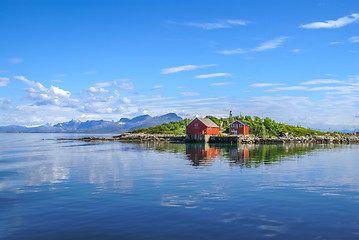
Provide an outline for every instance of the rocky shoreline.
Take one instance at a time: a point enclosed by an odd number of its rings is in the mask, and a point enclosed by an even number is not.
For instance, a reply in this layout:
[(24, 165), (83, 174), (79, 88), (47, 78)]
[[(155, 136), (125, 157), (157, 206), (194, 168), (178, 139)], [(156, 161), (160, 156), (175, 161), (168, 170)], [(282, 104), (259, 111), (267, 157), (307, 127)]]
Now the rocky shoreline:
[(175, 143), (184, 143), (186, 138), (185, 136), (171, 135), (149, 134), (137, 134), (125, 133), (118, 136), (114, 136), (109, 138), (105, 137), (95, 137), (73, 138), (61, 138), (57, 140), (75, 140), (88, 142), (99, 141), (114, 141), (133, 142), (144, 142), (148, 141), (153, 142), (159, 142), (159, 141)]
[[(204, 141), (211, 143), (236, 143), (241, 144), (280, 143), (305, 143), (334, 144), (344, 144), (359, 143), (359, 137), (354, 135), (345, 137), (338, 135), (334, 137), (332, 136), (303, 136), (299, 137), (289, 136), (274, 138), (269, 137), (269, 138), (260, 137), (252, 135), (245, 136), (211, 136)], [(114, 136), (110, 138), (100, 137), (87, 137), (75, 139), (71, 138), (61, 138), (57, 140), (76, 140), (89, 142), (98, 141), (110, 141), (133, 142), (161, 142), (182, 143), (190, 141), (184, 136), (171, 135), (149, 134), (136, 134), (126, 133), (118, 136)]]
[(337, 144), (342, 144), (359, 143), (359, 137), (357, 136), (353, 136), (343, 137), (339, 135), (335, 137), (331, 136), (302, 136), (298, 137), (290, 136), (274, 138), (266, 138), (255, 136), (239, 136), (238, 139), (238, 143), (309, 143), (330, 144), (330, 143)]

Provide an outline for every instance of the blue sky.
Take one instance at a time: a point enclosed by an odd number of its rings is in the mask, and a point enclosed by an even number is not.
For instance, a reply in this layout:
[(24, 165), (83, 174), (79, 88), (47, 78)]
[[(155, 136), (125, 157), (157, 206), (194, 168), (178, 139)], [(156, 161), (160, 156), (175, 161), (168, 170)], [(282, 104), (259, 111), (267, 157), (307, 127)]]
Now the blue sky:
[(183, 117), (190, 117), (212, 115), (225, 118), (231, 109), (234, 114), (269, 117), (282, 122), (320, 129), (359, 128), (359, 4), (358, 0), (334, 1), (317, 0), (303, 1), (113, 1), (71, 1), (61, 0), (31, 1), (1, 0), (0, 5), (0, 24), (1, 28), (0, 51), (0, 125), (35, 125), (68, 121), (72, 119), (84, 120), (95, 119), (118, 120), (122, 117), (132, 117), (143, 114), (157, 115), (174, 112)]

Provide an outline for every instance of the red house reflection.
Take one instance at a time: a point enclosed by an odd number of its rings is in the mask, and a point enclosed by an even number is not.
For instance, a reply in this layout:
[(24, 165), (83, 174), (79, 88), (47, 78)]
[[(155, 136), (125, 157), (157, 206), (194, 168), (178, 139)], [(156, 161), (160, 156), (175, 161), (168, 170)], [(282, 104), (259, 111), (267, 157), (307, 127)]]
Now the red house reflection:
[(247, 162), (249, 158), (249, 151), (246, 147), (242, 146), (241, 147), (235, 148), (230, 149), (229, 152), (230, 161), (234, 163), (240, 164), (244, 162)]
[(208, 165), (212, 165), (212, 164), (214, 160), (220, 153), (220, 149), (211, 147), (210, 148), (208, 144), (190, 144), (186, 145), (186, 154), (188, 159), (192, 161), (194, 167), (195, 166)]

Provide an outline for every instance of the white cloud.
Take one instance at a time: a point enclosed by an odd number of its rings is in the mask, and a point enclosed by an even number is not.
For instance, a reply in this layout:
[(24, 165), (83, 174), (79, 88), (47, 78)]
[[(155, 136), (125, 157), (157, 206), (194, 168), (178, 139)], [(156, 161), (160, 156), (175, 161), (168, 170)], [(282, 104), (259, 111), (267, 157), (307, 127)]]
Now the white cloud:
[(74, 118), (74, 114), (78, 114), (73, 109), (69, 108), (64, 108), (63, 106), (55, 105), (44, 105), (40, 107), (36, 105), (30, 104), (32, 105), (19, 105), (12, 108), (8, 110), (6, 115), (0, 117), (0, 121), (6, 124), (3, 125), (9, 125), (15, 123), (21, 125), (41, 125), (47, 123), (52, 123), (54, 124), (60, 122), (68, 121)]
[[(8, 125), (13, 123), (30, 125), (61, 122), (80, 117), (91, 116), (98, 115), (103, 119), (114, 120), (125, 116), (125, 114), (137, 113), (141, 103), (132, 102), (127, 96), (120, 96), (120, 92), (117, 90), (110, 92), (105, 89), (91, 87), (85, 90), (91, 93), (108, 92), (106, 95), (90, 94), (82, 95), (81, 99), (73, 99), (70, 92), (54, 86), (47, 88), (38, 82), (32, 81), (22, 76), (14, 76), (14, 78), (23, 82), (27, 87), (23, 89), (28, 93), (25, 99), (33, 101), (33, 103), (22, 105), (12, 106), (10, 99), (0, 98), (0, 109), (7, 114), (0, 114), (0, 122)], [(120, 85), (125, 89), (132, 88), (130, 83), (125, 83), (130, 85)]]
[(336, 41), (332, 41), (334, 42), (330, 42), (329, 45), (334, 45), (341, 44), (343, 42)]
[(23, 62), (23, 59), (21, 58), (10, 58), (9, 61), (11, 63), (17, 64)]
[(61, 82), (61, 80), (53, 79), (55, 80), (49, 80), (52, 82)]
[(132, 80), (129, 78), (125, 78), (127, 79), (117, 79), (113, 82), (117, 84), (119, 82), (126, 82)]
[(165, 87), (162, 85), (155, 85), (157, 86), (153, 86), (151, 89), (153, 90)]
[[(202, 113), (204, 117), (209, 113), (221, 116), (222, 110), (227, 108), (222, 106), (226, 106), (230, 105), (226, 102), (225, 104), (220, 98), (181, 98), (177, 100), (175, 99), (171, 100), (167, 99), (160, 101), (152, 102), (145, 107), (150, 112), (156, 112), (160, 111), (169, 112), (174, 112), (175, 109), (177, 113), (180, 112), (187, 117), (190, 117)], [(213, 108), (217, 109), (216, 113), (213, 112)]]
[(113, 83), (111, 82), (106, 82), (102, 83), (95, 83), (94, 85), (97, 87), (108, 87), (113, 85)]
[(290, 86), (286, 87), (279, 87), (271, 90), (274, 91), (294, 91), (296, 90), (309, 91), (311, 88), (304, 86)]
[(123, 90), (133, 89), (134, 88), (133, 83), (129, 82), (132, 79), (116, 79), (115, 81), (105, 82), (95, 83), (94, 86), (98, 88), (108, 87), (113, 86), (117, 86), (117, 84), (119, 88)]
[(0, 78), (0, 87), (4, 87), (8, 85), (10, 81), (9, 78), (3, 77), (5, 78)]
[(358, 97), (355, 98), (349, 95), (335, 96), (330, 95), (323, 98), (314, 100), (307, 97), (301, 96), (297, 97), (293, 96), (266, 96), (249, 98), (249, 104), (246, 104), (251, 111), (259, 113), (262, 112), (262, 116), (267, 116), (282, 122), (295, 125), (298, 123), (303, 126), (308, 127), (323, 129), (330, 127), (333, 128), (353, 127), (353, 125), (359, 124), (359, 121), (354, 119), (353, 113), (359, 112)]
[(186, 25), (200, 28), (208, 30), (215, 29), (231, 28), (231, 27), (239, 25), (244, 26), (245, 26), (250, 22), (241, 20), (235, 19), (231, 20), (224, 20), (211, 23), (200, 23), (192, 22), (183, 24)]
[(198, 96), (201, 94), (198, 92), (180, 92), (181, 95), (186, 96)]
[(133, 83), (131, 82), (124, 82), (120, 84), (118, 84), (118, 88), (121, 90), (130, 90), (135, 88)]
[(282, 37), (278, 38), (268, 41), (253, 49), (252, 51), (265, 51), (271, 49), (277, 48), (281, 46), (288, 37)]
[(84, 103), (83, 103), (80, 109), (78, 110), (81, 112), (95, 114), (93, 113), (100, 114), (107, 114), (112, 113), (117, 110), (110, 107), (108, 106), (110, 105), (103, 102), (91, 101), (93, 102), (89, 101)]
[(12, 78), (19, 80), (20, 80), (33, 89), (33, 88), (37, 89), (41, 91), (45, 91), (47, 90), (41, 83), (33, 81), (27, 79), (23, 76), (15, 76)]
[(240, 54), (248, 52), (248, 50), (246, 50), (239, 48), (235, 48), (237, 49), (229, 50), (224, 50), (217, 52), (225, 55)]
[(111, 96), (105, 96), (93, 95), (81, 100), (77, 107), (78, 111), (82, 112), (86, 114), (109, 114), (120, 113), (124, 111), (128, 106), (131, 102), (127, 97)]
[(91, 87), (87, 89), (86, 88), (86, 92), (95, 93), (106, 93), (110, 91), (102, 88)]
[(260, 52), (264, 51), (281, 47), (282, 45), (289, 37), (283, 36), (285, 37), (281, 37), (274, 39), (268, 41), (263, 43), (257, 47), (256, 47), (252, 49), (244, 49), (238, 48), (231, 50), (226, 50), (217, 52), (225, 55), (240, 54), (251, 52)]
[(93, 70), (92, 70), (90, 71), (84, 72), (85, 75), (90, 75), (95, 74), (98, 72)]
[(128, 82), (132, 79), (116, 79), (118, 80), (108, 82), (104, 82), (96, 83), (93, 85), (98, 88), (108, 87), (113, 86), (117, 86), (121, 89), (124, 90), (133, 89), (134, 87), (132, 82)]
[(251, 87), (268, 87), (275, 86), (284, 85), (281, 83), (258, 83), (249, 85)]
[(328, 91), (324, 93), (327, 94), (351, 94), (355, 92), (359, 92), (359, 86), (357, 86), (355, 84), (351, 85), (333, 86), (309, 87), (307, 86), (296, 86), (280, 87), (269, 90), (267, 91)]
[(231, 74), (227, 73), (211, 73), (213, 74), (198, 75), (194, 77), (197, 78), (201, 78), (199, 79), (206, 78), (220, 77), (227, 76), (231, 76)]
[(79, 120), (84, 119), (86, 120), (87, 119), (95, 119), (100, 117), (100, 115), (96, 114), (81, 114), (80, 117), (81, 119)]
[(122, 100), (122, 102), (126, 104), (130, 104), (131, 102), (132, 101), (128, 98), (126, 97), (123, 97)]
[(11, 108), (11, 100), (8, 98), (0, 97), (0, 109), (6, 110)]
[(350, 76), (347, 78), (351, 81), (358, 81), (359, 83), (359, 75), (352, 75), (354, 76)]
[(325, 28), (339, 28), (351, 23), (358, 22), (359, 18), (359, 14), (355, 13), (352, 14), (344, 17), (339, 18), (336, 20), (328, 20), (324, 22), (315, 22), (307, 24), (301, 25), (299, 26), (302, 28), (316, 29)]
[[(39, 106), (31, 104), (12, 107), (9, 99), (0, 99), (0, 108), (8, 106), (11, 108), (2, 111), (7, 114), (0, 114), (0, 123), (8, 125), (15, 122), (28, 125), (41, 124), (48, 122), (53, 123), (68, 121), (71, 119), (82, 119), (80, 120), (93, 119), (117, 120), (123, 117), (136, 116), (146, 111), (153, 116), (170, 112), (176, 112), (181, 114), (181, 116), (192, 117), (196, 115), (205, 116), (213, 113), (218, 117), (222, 117), (227, 115), (228, 105), (237, 114), (265, 117), (269, 117), (281, 122), (295, 125), (298, 123), (305, 126), (324, 128), (332, 125), (343, 126), (352, 126), (359, 121), (354, 115), (359, 114), (359, 98), (358, 94), (326, 95), (320, 100), (321, 95), (312, 99), (308, 96), (261, 96), (249, 98), (224, 97), (214, 98), (208, 98), (190, 97), (199, 95), (195, 92), (188, 92), (192, 94), (181, 94), (184, 96), (189, 96), (176, 99), (168, 97), (164, 97), (153, 99), (134, 100), (130, 101), (125, 96), (120, 97), (92, 95), (88, 95), (77, 104), (78, 108), (69, 108), (62, 105), (47, 105)], [(234, 106), (233, 102), (241, 102), (242, 104)], [(218, 110), (214, 113), (212, 112), (214, 108)], [(243, 110), (243, 105), (248, 106)]]
[(221, 86), (234, 84), (231, 82), (220, 82), (218, 83), (212, 83), (209, 85), (217, 86)]
[(355, 43), (359, 42), (359, 36), (352, 36), (354, 37), (350, 37), (348, 40), (353, 43)]
[(177, 104), (177, 106), (182, 106), (188, 104), (192, 105), (195, 104), (199, 104), (199, 105), (204, 104), (206, 103), (204, 102), (209, 102), (205, 104), (211, 104), (218, 102), (219, 98), (215, 98), (211, 97), (213, 98), (209, 98), (193, 99), (183, 99), (172, 101), (167, 101), (163, 104), (169, 104), (173, 105)]
[(49, 90), (50, 93), (52, 93), (52, 95), (68, 98), (70, 97), (71, 93), (68, 91), (63, 90), (57, 87), (51, 85), (50, 89)]
[(43, 105), (52, 104), (56, 105), (65, 104), (69, 104), (78, 101), (74, 99), (70, 99), (71, 92), (67, 91), (66, 91), (54, 86), (50, 86), (50, 88), (49, 89), (43, 86), (41, 83), (33, 81), (27, 79), (23, 76), (14, 76), (14, 80), (15, 79), (21, 80), (24, 83), (30, 87), (26, 89), (28, 93), (29, 93), (27, 97), (28, 99), (36, 101), (37, 106), (38, 105)]
[(299, 84), (305, 85), (309, 85), (324, 84), (328, 84), (343, 83), (343, 81), (336, 80), (332, 79), (315, 79), (313, 80), (301, 83)]
[(63, 90), (57, 87), (51, 86), (50, 88), (45, 90), (46, 91), (34, 91), (30, 92), (28, 98), (36, 101), (38, 105), (42, 105), (53, 104), (57, 105), (58, 104), (66, 104), (68, 101), (70, 97), (71, 93), (68, 91)]
[(302, 52), (302, 50), (300, 49), (293, 49), (292, 52), (297, 53)]
[(206, 65), (187, 65), (181, 66), (170, 68), (165, 69), (161, 69), (162, 74), (167, 74), (179, 72), (184, 71), (188, 71), (197, 69), (201, 68), (217, 66), (217, 64), (208, 64)]
[[(158, 95), (154, 95), (150, 97), (152, 98), (148, 98), (136, 100), (136, 102), (143, 104), (145, 101), (145, 103), (148, 102), (159, 101), (171, 99), (175, 99), (177, 97), (164, 97), (160, 94)], [(152, 102), (151, 104), (153, 104)]]
[(57, 77), (64, 77), (66, 75), (64, 74), (57, 74), (53, 76)]

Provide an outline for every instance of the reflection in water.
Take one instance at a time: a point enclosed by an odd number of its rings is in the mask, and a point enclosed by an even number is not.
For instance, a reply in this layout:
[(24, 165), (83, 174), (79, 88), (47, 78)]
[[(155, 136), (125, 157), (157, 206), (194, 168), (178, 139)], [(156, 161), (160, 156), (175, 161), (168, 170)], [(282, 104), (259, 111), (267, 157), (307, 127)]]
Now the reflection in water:
[(230, 148), (229, 151), (229, 159), (231, 163), (240, 164), (244, 164), (242, 163), (248, 162), (249, 156), (249, 150), (250, 146), (242, 145), (241, 145), (236, 148)]
[(341, 145), (288, 144), (268, 145), (192, 144), (173, 144), (157, 142), (137, 144), (131, 143), (105, 142), (86, 143), (71, 141), (44, 140), (42, 135), (4, 135), (0, 140), (0, 233), (0, 239), (175, 239), (238, 239), (238, 235), (245, 239), (332, 239), (356, 239), (359, 233), (357, 213), (359, 209), (359, 182), (357, 154), (359, 146)]
[(292, 157), (299, 158), (304, 155), (307, 155), (317, 150), (338, 148), (342, 148), (342, 145), (314, 144), (253, 144), (243, 144), (239, 145), (233, 144), (211, 144), (205, 143), (174, 144), (159, 142), (149, 142), (141, 144), (141, 147), (148, 149), (153, 149), (161, 152), (186, 153), (187, 159), (191, 161), (193, 166), (212, 166), (216, 160), (225, 161), (231, 166), (247, 167), (257, 167), (280, 162), (284, 160), (291, 160), (287, 157)]
[[(85, 144), (74, 141), (59, 142), (55, 140), (42, 140), (41, 143), (45, 147), (31, 151), (23, 150), (19, 144), (19, 151), (9, 154), (0, 154), (0, 192), (11, 189), (19, 193), (38, 191), (38, 188), (31, 188), (31, 186), (40, 186), (44, 184), (50, 184), (54, 190), (60, 184), (65, 184), (70, 181), (75, 179), (79, 182), (92, 184), (96, 185), (96, 192), (110, 188), (114, 191), (122, 192), (132, 189), (133, 181), (133, 177), (129, 169), (132, 169), (131, 163), (127, 161), (138, 157), (135, 152), (138, 147), (128, 146), (121, 146), (117, 143), (106, 144), (101, 142)], [(12, 178), (22, 176), (22, 177), (13, 182)], [(118, 154), (123, 152), (127, 154)]]
[(242, 164), (248, 161), (249, 157), (249, 149), (254, 150), (254, 145), (250, 146), (244, 145), (236, 145), (224, 144), (220, 145), (212, 144), (196, 144), (190, 143), (192, 144), (186, 144), (186, 154), (188, 159), (192, 161), (192, 166), (208, 166), (212, 165), (217, 157), (220, 156), (230, 163), (230, 167), (234, 164)]
[(212, 165), (212, 163), (219, 154), (220, 156), (220, 149), (218, 148), (210, 147), (209, 144), (186, 144), (186, 152), (187, 158), (193, 162), (193, 166), (210, 165)]
[[(137, 166), (147, 167), (150, 171), (163, 172), (167, 166), (162, 158), (157, 159), (158, 152), (174, 154), (178, 157), (190, 160), (190, 164), (196, 167), (200, 166), (205, 167), (211, 166), (218, 161), (230, 167), (256, 167), (290, 160), (289, 156), (297, 158), (319, 149), (343, 147), (339, 145), (295, 144), (261, 145), (202, 144), (173, 144), (161, 142), (149, 142), (141, 144), (131, 143), (104, 143), (100, 142), (83, 144), (79, 142), (71, 141), (60, 142), (54, 141), (41, 141), (46, 147), (35, 151), (22, 153), (21, 151), (12, 154), (6, 153), (0, 157), (0, 191), (15, 185), (6, 174), (22, 173), (27, 176), (24, 183), (14, 182), (23, 186), (16, 191), (25, 191), (24, 186), (38, 186), (44, 183), (54, 184), (70, 181), (72, 174), (78, 174), (77, 181), (98, 185), (98, 190), (110, 188), (121, 192), (131, 190), (133, 186), (133, 173)], [(156, 162), (145, 161), (153, 156)]]
[(334, 148), (340, 146), (329, 145), (307, 144), (246, 144), (248, 145), (228, 146), (226, 147), (222, 146), (222, 154), (224, 157), (229, 159), (230, 166), (251, 167), (259, 167), (263, 165), (278, 163), (284, 160), (287, 161), (293, 159), (289, 157), (299, 158), (302, 156), (307, 155), (316, 150)]

